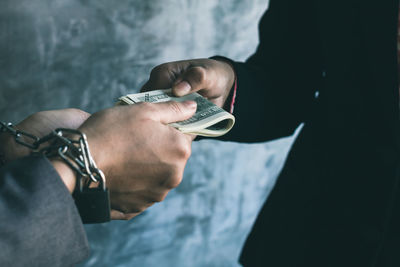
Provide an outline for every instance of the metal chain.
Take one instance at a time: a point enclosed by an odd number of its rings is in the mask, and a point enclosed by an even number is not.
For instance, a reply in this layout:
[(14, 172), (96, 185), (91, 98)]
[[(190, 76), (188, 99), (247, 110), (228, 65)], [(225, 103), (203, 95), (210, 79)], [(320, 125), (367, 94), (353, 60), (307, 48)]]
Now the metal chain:
[[(40, 138), (26, 132), (15, 129), (12, 123), (8, 123), (0, 122), (1, 132), (7, 132), (14, 136), (15, 141), (20, 144), (34, 150), (38, 148), (37, 144), (40, 140)], [(23, 137), (25, 137), (30, 140), (31, 140), (31, 142), (27, 142), (23, 141)]]
[[(26, 132), (14, 128), (13, 123), (5, 123), (0, 121), (0, 132), (6, 132), (12, 135), (17, 143), (29, 148), (35, 153), (40, 153), (50, 158), (55, 157), (59, 157), (71, 168), (78, 174), (79, 185), (79, 189), (82, 190), (85, 182), (88, 186), (91, 182), (100, 183), (104, 190), (106, 186), (104, 173), (98, 168), (90, 152), (86, 135), (78, 130), (59, 128), (53, 131), (49, 134), (41, 138)], [(39, 147), (47, 141), (49, 145), (39, 150)], [(88, 184), (88, 179), (90, 179)], [(23, 140), (25, 139), (30, 141)]]

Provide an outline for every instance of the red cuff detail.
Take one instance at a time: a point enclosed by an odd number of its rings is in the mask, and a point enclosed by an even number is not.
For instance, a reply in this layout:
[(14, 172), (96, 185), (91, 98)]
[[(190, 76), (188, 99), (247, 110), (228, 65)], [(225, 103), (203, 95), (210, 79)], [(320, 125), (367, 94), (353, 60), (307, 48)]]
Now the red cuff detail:
[(235, 79), (233, 89), (232, 100), (231, 98), (230, 108), (229, 112), (232, 113), (233, 113), (234, 109), (235, 99), (236, 99), (237, 87), (237, 78), (235, 73)]

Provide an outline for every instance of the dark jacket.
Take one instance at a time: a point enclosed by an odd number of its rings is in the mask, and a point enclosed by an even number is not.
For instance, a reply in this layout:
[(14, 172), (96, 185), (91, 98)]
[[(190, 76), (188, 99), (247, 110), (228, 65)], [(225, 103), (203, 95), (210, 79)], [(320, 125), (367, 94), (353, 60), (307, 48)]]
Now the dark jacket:
[(397, 25), (398, 1), (347, 0), (343, 1), (313, 0), (271, 0), (269, 8), (260, 22), (260, 43), (256, 53), (244, 63), (234, 63), (238, 84), (235, 108), (236, 124), (234, 129), (223, 139), (242, 142), (262, 142), (289, 135), (304, 121), (304, 126), (290, 152), (285, 165), (271, 194), (264, 205), (242, 251), (241, 262), (245, 266), (353, 266), (400, 266), (399, 173), (399, 146), (398, 142), (399, 106), (397, 67)]
[(41, 266), (71, 266), (81, 261), (88, 256), (89, 247), (84, 228), (72, 197), (56, 171), (45, 157), (35, 157), (31, 156), (8, 164), (0, 169), (0, 266)]

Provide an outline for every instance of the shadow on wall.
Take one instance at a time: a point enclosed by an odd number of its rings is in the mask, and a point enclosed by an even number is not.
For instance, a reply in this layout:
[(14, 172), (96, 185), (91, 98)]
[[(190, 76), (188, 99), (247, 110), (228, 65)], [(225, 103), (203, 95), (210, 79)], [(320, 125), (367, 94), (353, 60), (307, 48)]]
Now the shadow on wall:
[[(237, 60), (245, 60), (255, 49), (258, 41), (257, 34), (258, 21), (268, 4), (267, 0), (242, 1), (238, 0), (212, 1), (154, 0), (150, 1), (130, 0), (111, 1), (103, 0), (1, 0), (0, 8), (0, 120), (17, 121), (38, 110), (72, 107), (81, 108), (91, 113), (114, 104), (115, 99), (124, 94), (136, 92), (146, 80), (152, 67), (164, 62), (190, 58), (207, 57), (218, 54)], [(86, 227), (92, 250), (91, 258), (80, 266), (172, 266), (176, 267), (185, 266), (237, 266), (237, 260), (241, 247), (258, 211), (272, 187), (293, 139), (287, 138), (272, 143), (251, 145), (227, 143), (205, 140), (193, 144), (193, 154), (187, 165), (183, 182), (177, 189), (171, 192), (164, 202), (156, 205), (133, 220)]]

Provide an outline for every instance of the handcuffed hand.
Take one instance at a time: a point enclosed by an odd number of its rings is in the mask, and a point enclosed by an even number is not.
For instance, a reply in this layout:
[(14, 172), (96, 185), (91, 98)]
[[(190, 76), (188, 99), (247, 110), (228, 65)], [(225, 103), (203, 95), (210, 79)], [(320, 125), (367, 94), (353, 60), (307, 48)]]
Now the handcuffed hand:
[[(192, 135), (184, 134), (167, 124), (174, 122), (185, 120), (193, 116), (196, 110), (196, 103), (192, 101), (182, 102), (183, 103), (171, 102), (153, 104), (143, 103), (130, 106), (118, 106), (98, 112), (89, 117), (88, 113), (75, 109), (44, 111), (33, 114), (17, 125), (17, 129), (28, 132), (40, 138), (46, 135), (57, 128), (77, 128), (87, 135), (91, 153), (98, 167), (105, 173), (107, 186), (110, 192), (110, 198), (112, 210), (111, 215), (112, 219), (129, 219), (137, 215), (156, 202), (162, 201), (171, 189), (179, 185), (182, 179), (184, 168), (191, 152)], [(4, 134), (1, 138), (9, 138), (1, 144), (8, 161), (28, 155), (30, 150), (14, 142), (12, 136)], [(52, 163), (70, 192), (74, 191), (76, 177), (75, 173), (61, 160), (53, 159)]]
[(149, 91), (159, 89), (163, 89), (172, 88), (173, 92), (176, 96), (183, 96), (195, 92), (197, 92), (222, 108), (226, 100), (234, 83), (235, 77), (234, 71), (231, 65), (224, 61), (209, 59), (193, 59), (189, 60), (179, 61), (162, 64), (154, 68), (151, 73), (149, 79), (142, 88), (142, 91)]
[(182, 179), (185, 165), (191, 153), (192, 136), (180, 132), (167, 124), (188, 119), (195, 113), (196, 103), (192, 101), (179, 103), (173, 102), (159, 103), (155, 104), (143, 103), (127, 106), (119, 106), (104, 110), (92, 115), (79, 129), (86, 134), (92, 155), (98, 167), (105, 173), (107, 187), (109, 188), (113, 219), (130, 219), (155, 203), (163, 200), (169, 191), (179, 185)]
[[(65, 128), (76, 129), (91, 115), (88, 113), (78, 109), (62, 109), (60, 110), (41, 111), (31, 115), (15, 126), (16, 129), (30, 133), (40, 138), (48, 134), (52, 131), (58, 128)], [(1, 148), (7, 162), (29, 155), (31, 151), (27, 148), (16, 143), (11, 136), (6, 133), (1, 135), (2, 143)]]

